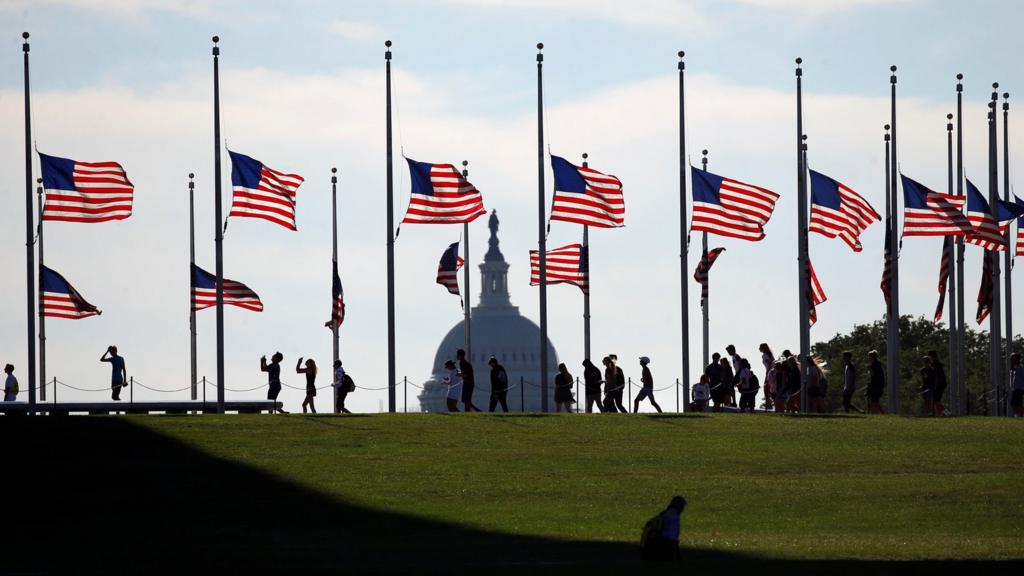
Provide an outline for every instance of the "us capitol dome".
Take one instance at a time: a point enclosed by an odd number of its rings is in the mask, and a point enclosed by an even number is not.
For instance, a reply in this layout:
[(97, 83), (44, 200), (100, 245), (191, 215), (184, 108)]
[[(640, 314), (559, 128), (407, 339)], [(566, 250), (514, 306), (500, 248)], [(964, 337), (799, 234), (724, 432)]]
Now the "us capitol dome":
[[(499, 220), (493, 211), (488, 222), (490, 231), (489, 246), (480, 269), (480, 304), (471, 309), (471, 332), (470, 361), (474, 368), (476, 386), (473, 400), (475, 405), (483, 410), (487, 410), (490, 396), (490, 367), (486, 364), (491, 356), (495, 356), (507, 371), (510, 389), (506, 398), (510, 411), (541, 411), (539, 356), (540, 329), (535, 323), (521, 314), (517, 306), (512, 305), (508, 288), (508, 264), (499, 248), (498, 231)], [(447, 387), (443, 382), (445, 360), (454, 360), (458, 349), (465, 348), (464, 319), (451, 328), (438, 347), (433, 363), (432, 376), (425, 384), (418, 398), (422, 412), (445, 412)], [(553, 405), (554, 378), (559, 361), (555, 349), (548, 339), (549, 405)], [(520, 391), (520, 379), (526, 383)]]

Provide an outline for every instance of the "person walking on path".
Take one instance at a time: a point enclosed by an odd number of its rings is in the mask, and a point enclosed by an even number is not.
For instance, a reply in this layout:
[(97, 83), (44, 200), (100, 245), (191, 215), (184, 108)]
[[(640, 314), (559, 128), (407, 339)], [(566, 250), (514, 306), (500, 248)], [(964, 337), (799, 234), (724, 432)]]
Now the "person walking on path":
[(268, 366), (265, 355), (261, 357), (261, 371), (268, 373), (268, 386), (267, 399), (274, 402), (274, 406), (273, 411), (283, 414), (287, 414), (282, 407), (277, 407), (277, 399), (282, 387), (280, 377), (280, 362), (283, 361), (283, 355), (279, 352), (275, 352), (271, 358), (271, 362)]
[(723, 404), (724, 394), (725, 389), (722, 385), (722, 372), (720, 362), (721, 355), (716, 351), (712, 356), (712, 361), (705, 369), (705, 373), (708, 377), (708, 382), (710, 393), (710, 397), (714, 405), (713, 412), (720, 412)]
[(613, 400), (617, 409), (621, 413), (629, 413), (628, 409), (623, 404), (623, 400), (627, 382), (623, 371), (619, 365), (617, 355), (611, 354), (609, 357), (615, 370), (615, 382), (616, 386), (614, 390)]
[(558, 365), (558, 373), (555, 378), (555, 390), (554, 390), (556, 413), (561, 412), (563, 407), (567, 413), (572, 413), (572, 406), (575, 402), (572, 389), (574, 384), (574, 379), (563, 362)]
[(334, 380), (333, 385), (336, 389), (337, 393), (337, 410), (339, 413), (350, 414), (351, 412), (346, 408), (345, 403), (347, 396), (354, 386), (354, 383), (344, 370), (341, 359), (334, 362)]
[(509, 412), (507, 403), (508, 383), (508, 378), (507, 373), (504, 367), (498, 363), (496, 357), (491, 356), (488, 363), (491, 368), (490, 375), (491, 392), (489, 403), (489, 412), (495, 412), (497, 406), (499, 403), (504, 413)]
[(919, 390), (923, 402), (922, 409), (922, 416), (934, 416), (934, 404), (935, 374), (931, 358), (926, 355), (921, 358), (921, 368), (919, 372), (921, 377), (921, 384)]
[(761, 361), (765, 371), (765, 406), (766, 410), (771, 410), (773, 406), (774, 392), (774, 378), (771, 377), (771, 373), (775, 366), (775, 358), (770, 348), (767, 343), (761, 343), (759, 347), (761, 354)]
[(685, 498), (681, 496), (674, 496), (670, 502), (667, 508), (646, 523), (641, 536), (642, 555), (646, 561), (663, 562), (671, 562), (680, 560), (679, 542), (680, 536), (680, 517), (687, 504)]
[(303, 413), (307, 413), (307, 406), (314, 415), (316, 412), (314, 400), (317, 393), (315, 382), (318, 370), (314, 360), (310, 358), (306, 360), (305, 364), (303, 367), (302, 357), (299, 357), (296, 366), (296, 372), (299, 374), (305, 374), (306, 380), (306, 394), (302, 404)]
[(649, 357), (643, 356), (639, 360), (642, 370), (641, 380), (642, 386), (640, 391), (634, 400), (634, 405), (633, 412), (637, 414), (640, 401), (647, 398), (658, 412), (662, 414), (662, 410), (655, 400), (654, 395), (654, 381), (649, 366), (650, 361)]
[(847, 413), (854, 411), (858, 413), (864, 413), (861, 409), (852, 404), (852, 399), (856, 390), (857, 370), (852, 359), (852, 352), (846, 351), (842, 354), (844, 365), (844, 385), (842, 391), (842, 399), (844, 411)]
[(872, 414), (884, 414), (885, 412), (880, 401), (886, 385), (886, 377), (881, 363), (878, 358), (879, 354), (877, 350), (873, 350), (868, 353), (869, 359), (869, 382), (865, 394), (868, 400), (868, 412)]
[(459, 349), (457, 352), (458, 368), (461, 373), (462, 381), (462, 401), (465, 412), (480, 412), (481, 410), (473, 404), (472, 400), (475, 387), (475, 379), (473, 366), (466, 358), (466, 354), (465, 350)]
[(112, 372), (111, 380), (112, 396), (112, 400), (119, 401), (121, 390), (125, 385), (128, 379), (126, 371), (124, 358), (118, 355), (118, 350), (116, 346), (110, 345), (99, 361), (111, 363)]
[(702, 374), (698, 383), (694, 384), (691, 390), (691, 405), (694, 411), (701, 412), (705, 411), (710, 395), (709, 379), (707, 374)]
[(463, 383), (462, 376), (452, 360), (446, 360), (445, 367), (447, 373), (444, 380), (448, 387), (446, 401), (448, 412), (459, 412), (458, 407), (458, 403), (462, 397)]
[(595, 404), (599, 412), (604, 412), (604, 407), (601, 398), (601, 372), (588, 358), (583, 361), (584, 372), (585, 406), (586, 413), (592, 413)]
[(1021, 365), (1021, 356), (1018, 352), (1011, 355), (1011, 373), (1010, 377), (1011, 391), (1011, 406), (1014, 418), (1024, 417), (1024, 369)]
[(739, 383), (740, 398), (739, 405), (740, 411), (748, 411), (752, 414), (755, 410), (757, 393), (760, 388), (757, 377), (754, 373), (748, 360), (742, 358), (740, 362)]
[(616, 367), (609, 356), (603, 358), (602, 362), (605, 367), (604, 374), (604, 408), (603, 412), (618, 413), (614, 397), (618, 387)]
[(736, 352), (735, 345), (729, 344), (726, 348), (726, 352), (728, 353), (732, 372), (733, 374), (732, 385), (729, 391), (729, 406), (736, 406), (736, 389), (739, 383), (739, 374), (741, 370), (741, 363), (742, 359)]
[(944, 392), (947, 387), (947, 381), (944, 366), (939, 359), (937, 352), (934, 350), (929, 350), (928, 355), (931, 360), (931, 364), (934, 378), (934, 384), (932, 393), (933, 409), (934, 416), (943, 416), (947, 413), (942, 403), (942, 399)]
[(6, 374), (4, 386), (4, 402), (11, 402), (16, 401), (17, 394), (19, 393), (19, 385), (17, 379), (14, 375), (14, 366), (9, 363), (4, 366), (4, 373)]

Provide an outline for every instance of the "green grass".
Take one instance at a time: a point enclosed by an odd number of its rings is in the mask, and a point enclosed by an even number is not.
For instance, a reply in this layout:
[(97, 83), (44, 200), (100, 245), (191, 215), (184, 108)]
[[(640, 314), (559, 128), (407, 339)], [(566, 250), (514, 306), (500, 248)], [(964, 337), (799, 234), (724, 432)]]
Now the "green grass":
[[(51, 524), (55, 513), (66, 530), (102, 532), (112, 522), (103, 511), (114, 506), (136, 510), (135, 525), (154, 530), (156, 551), (165, 531), (200, 527), (205, 536), (235, 548), (235, 559), (260, 556), (260, 547), (310, 546), (308, 568), (326, 568), (349, 559), (361, 566), (431, 566), (523, 563), (524, 572), (554, 561), (574, 565), (636, 560), (632, 547), (644, 522), (679, 492), (690, 501), (682, 523), (686, 553), (724, 571), (736, 562), (771, 560), (854, 570), (860, 561), (1024, 560), (1024, 421), (975, 418), (932, 420), (886, 417), (826, 418), (726, 414), (701, 416), (523, 415), (459, 415), (299, 416), (242, 416), (0, 419), (0, 434), (18, 439), (15, 456), (28, 460), (30, 481), (18, 487), (45, 486), (39, 498)], [(349, 550), (325, 566), (316, 556), (334, 543)], [(92, 554), (86, 546), (68, 552), (68, 561), (88, 565)], [(272, 562), (301, 562), (303, 554), (294, 550)], [(135, 551), (132, 562), (151, 562), (145, 549)], [(68, 512), (77, 508), (97, 513), (93, 520)], [(458, 550), (479, 545), (481, 558)], [(235, 533), (251, 529), (251, 539)]]

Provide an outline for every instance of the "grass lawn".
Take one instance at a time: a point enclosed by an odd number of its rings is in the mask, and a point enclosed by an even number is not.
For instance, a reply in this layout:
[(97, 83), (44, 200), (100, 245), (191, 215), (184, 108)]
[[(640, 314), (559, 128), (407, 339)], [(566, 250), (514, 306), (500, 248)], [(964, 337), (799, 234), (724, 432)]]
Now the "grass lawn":
[(786, 417), (771, 415), (407, 415), (338, 416), (249, 416), (0, 418), (0, 432), (7, 445), (5, 482), (16, 491), (5, 507), (0, 572), (67, 570), (141, 572), (194, 570), (431, 573), (676, 573), (687, 567), (640, 565), (635, 545), (643, 523), (679, 492), (690, 501), (682, 521), (684, 554), (695, 572), (851, 573), (1007, 569), (991, 562), (1024, 560), (1024, 420), (972, 418), (933, 420), (886, 417)]

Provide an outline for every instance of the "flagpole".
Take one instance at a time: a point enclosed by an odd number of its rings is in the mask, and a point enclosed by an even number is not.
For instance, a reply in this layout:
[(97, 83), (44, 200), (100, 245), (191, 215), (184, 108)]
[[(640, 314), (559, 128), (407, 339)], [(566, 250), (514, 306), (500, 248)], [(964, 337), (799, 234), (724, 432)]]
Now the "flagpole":
[(393, 176), (391, 80), (391, 50), (392, 42), (388, 39), (385, 43), (386, 49), (385, 55), (386, 67), (386, 178), (387, 268), (388, 328), (388, 411), (392, 413), (396, 412), (396, 393), (395, 384), (396, 378), (395, 355), (395, 295), (394, 278), (395, 274), (394, 263), (394, 221)]
[(189, 193), (189, 221), (190, 243), (190, 267), (189, 271), (190, 285), (189, 307), (190, 311), (190, 357), (191, 379), (191, 399), (196, 401), (198, 397), (197, 358), (197, 331), (196, 312), (193, 300), (195, 296), (192, 271), (195, 265), (195, 236), (194, 213), (194, 173), (188, 173), (189, 181), (188, 185)]
[(802, 58), (795, 58), (797, 66), (795, 70), (797, 90), (797, 145), (798, 237), (798, 267), (799, 337), (801, 368), (801, 382), (800, 411), (806, 413), (808, 409), (807, 383), (810, 349), (809, 302), (810, 291), (809, 289), (807, 199), (806, 180), (804, 176), (806, 157), (806, 137), (803, 132), (802, 107)]
[[(583, 237), (582, 244), (584, 253), (587, 259), (588, 273), (587, 283), (588, 289), (583, 292), (583, 300), (584, 308), (583, 312), (584, 326), (584, 357), (591, 360), (591, 321), (590, 298), (590, 288), (592, 284), (589, 272), (589, 225), (583, 224)], [(582, 154), (583, 161), (582, 166), (587, 168), (589, 165), (587, 161), (588, 156), (587, 152)]]
[(547, 331), (546, 259), (545, 216), (544, 163), (543, 96), (543, 56), (542, 51), (544, 43), (537, 43), (538, 52), (536, 56), (537, 66), (538, 146), (538, 216), (539, 278), (540, 286), (539, 295), (540, 317), (540, 368), (541, 390), (541, 412), (548, 412), (548, 372), (547, 344), (548, 340)]
[[(1006, 353), (1004, 357), (1004, 361), (1001, 385), (1005, 385), (1005, 379), (1009, 376), (1011, 368), (1010, 363), (1010, 357), (1014, 350), (1014, 333), (1012, 327), (1012, 279), (1011, 275), (1013, 252), (1016, 248), (1010, 243), (1012, 236), (1010, 230), (1011, 226), (1007, 226), (1005, 237), (1007, 244), (1007, 249), (1004, 259), (1005, 273), (1004, 277), (1005, 287), (1005, 295)], [(1003, 93), (1004, 101), (1002, 105), (1004, 130), (1003, 139), (1004, 186), (1003, 197), (1006, 203), (1011, 203), (1009, 165), (1009, 134), (1008, 129), (1009, 93)], [(1009, 399), (1008, 389), (1004, 395), (1006, 400), (1003, 404), (1006, 416), (1012, 412), (1008, 403)]]
[(678, 66), (679, 76), (679, 166), (680, 184), (679, 197), (680, 215), (679, 224), (680, 230), (681, 314), (681, 329), (682, 337), (681, 344), (683, 411), (688, 411), (690, 391), (688, 289), (688, 244), (689, 234), (687, 228), (687, 189), (685, 111), (685, 52), (680, 50), (677, 54), (679, 58)]
[[(1001, 358), (1002, 348), (1001, 325), (1001, 299), (999, 282), (1000, 270), (998, 253), (994, 251), (988, 251), (985, 256), (991, 258), (992, 264), (992, 300), (990, 316), (991, 374), (991, 384), (995, 392), (990, 395), (990, 415), (995, 416), (999, 414), (1000, 401), (999, 396), (1002, 382), (1001, 373), (1002, 362)], [(992, 83), (993, 90), (989, 107), (989, 197), (990, 209), (994, 217), (998, 222), (998, 202), (999, 198), (998, 187), (998, 124), (997, 119), (998, 83)]]
[[(38, 356), (39, 366), (39, 377), (38, 384), (40, 401), (46, 401), (46, 351), (45, 318), (42, 300), (42, 289), (40, 285), (39, 292), (38, 320), (39, 324), (38, 328), (39, 348)], [(44, 196), (43, 181), (40, 177), (37, 181), (37, 202), (39, 218), (38, 227), (38, 267), (39, 277), (41, 282), (44, 264), (43, 207)]]
[[(948, 331), (949, 351), (948, 362), (952, 393), (955, 397), (957, 385), (957, 379), (959, 374), (957, 357), (959, 348), (958, 331), (958, 312), (956, 306), (958, 273), (953, 264), (956, 243), (954, 239), (950, 241), (948, 248), (944, 245), (944, 250), (947, 254), (950, 278), (947, 277), (949, 301), (948, 305), (949, 311)], [(954, 188), (953, 139), (953, 114), (949, 113), (947, 117), (947, 161), (948, 190), (951, 194)]]
[[(886, 123), (884, 136), (885, 148), (885, 179), (887, 243), (885, 250), (885, 266), (888, 271), (889, 292), (887, 296), (886, 325), (886, 357), (887, 371), (891, 381), (896, 370), (897, 363), (894, 345), (896, 332), (894, 315), (892, 287), (892, 263), (894, 259), (892, 235), (894, 226), (895, 212), (893, 205), (893, 200), (891, 175), (892, 171), (891, 154), (891, 126)], [(889, 398), (888, 402), (891, 413), (892, 402)]]
[[(709, 315), (710, 277), (709, 270), (705, 270), (705, 283), (702, 287), (702, 353), (703, 367), (707, 367), (710, 361), (709, 330)], [(708, 254), (708, 237), (707, 232), (702, 232), (702, 262), (707, 262)], [(702, 149), (702, 171), (707, 172), (708, 156), (708, 149)]]
[(899, 170), (897, 145), (896, 102), (897, 67), (893, 65), (890, 69), (892, 73), (890, 78), (891, 88), (891, 207), (891, 251), (890, 256), (892, 260), (891, 269), (891, 295), (893, 323), (892, 358), (893, 363), (890, 379), (889, 410), (891, 414), (898, 414), (900, 410), (900, 395), (901, 385), (900, 362), (901, 348), (900, 333), (899, 290), (899, 248), (900, 244), (898, 224), (899, 220), (898, 179)]
[[(464, 332), (466, 357), (472, 361), (471, 348), (471, 299), (470, 276), (470, 249), (469, 226), (467, 221), (463, 226), (464, 248), (465, 260), (463, 268), (464, 286), (463, 306), (464, 310)], [(468, 179), (468, 161), (464, 160), (462, 162), (463, 167), (462, 176)]]
[(27, 352), (27, 380), (30, 384), (28, 392), (29, 398), (30, 413), (34, 412), (36, 397), (34, 384), (36, 380), (36, 328), (35, 324), (36, 318), (35, 306), (36, 286), (33, 239), (34, 231), (34, 215), (33, 211), (31, 123), (30, 93), (29, 32), (23, 32), (24, 98), (25, 156), (25, 186), (26, 226), (25, 230), (26, 248), (26, 272)]
[[(957, 339), (959, 344), (957, 354), (957, 374), (955, 390), (955, 415), (965, 415), (966, 411), (965, 401), (968, 390), (966, 379), (966, 353), (965, 348), (962, 344), (966, 342), (965, 298), (964, 275), (965, 242), (963, 236), (957, 236), (956, 240), (957, 250), (956, 277), (957, 287)], [(957, 141), (956, 145), (957, 163), (956, 183), (957, 195), (963, 196), (963, 141), (962, 116), (963, 74), (956, 74), (957, 110), (956, 114), (957, 124)]]
[[(337, 184), (338, 180), (336, 167), (331, 167), (332, 201), (332, 261), (333, 265), (332, 272), (332, 302), (331, 306), (332, 314), (332, 356), (333, 360), (332, 367), (340, 358), (339, 326), (333, 310), (337, 305), (333, 287), (334, 280), (333, 275), (337, 270), (338, 260), (338, 237), (337, 214)], [(332, 387), (334, 400), (332, 412), (338, 413), (338, 407), (337, 398), (339, 386)]]
[(215, 196), (215, 221), (216, 324), (217, 388), (217, 413), (225, 413), (225, 377), (224, 354), (224, 294), (223, 271), (223, 236), (221, 152), (220, 147), (219, 59), (220, 51), (218, 44), (220, 38), (215, 35), (212, 39), (214, 44), (212, 49), (214, 73), (214, 128), (215, 150), (214, 160)]

